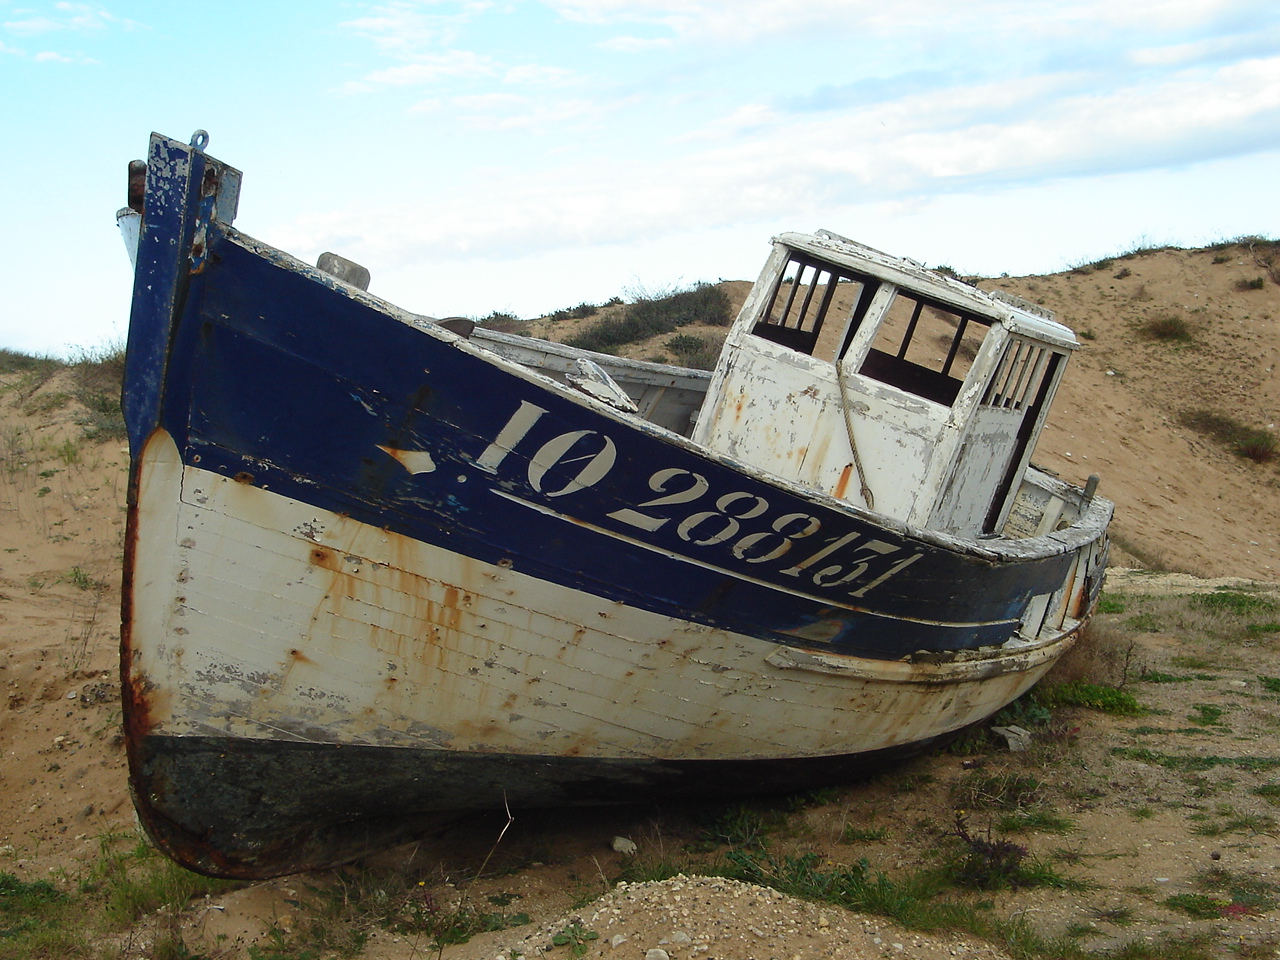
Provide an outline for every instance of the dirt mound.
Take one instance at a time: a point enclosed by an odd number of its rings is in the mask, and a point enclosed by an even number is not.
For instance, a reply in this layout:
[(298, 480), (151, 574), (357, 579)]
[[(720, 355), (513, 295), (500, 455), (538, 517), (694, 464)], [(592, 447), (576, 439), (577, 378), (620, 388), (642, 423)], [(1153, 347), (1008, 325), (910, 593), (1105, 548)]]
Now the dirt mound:
[[(1116, 554), (1125, 562), (1209, 577), (1237, 577), (1236, 590), (1279, 579), (1280, 467), (1248, 460), (1186, 423), (1194, 411), (1212, 411), (1273, 434), (1280, 415), (1280, 290), (1249, 245), (1215, 249), (1148, 251), (1055, 276), (984, 281), (1050, 308), (1083, 337), (1035, 459), (1072, 482), (1100, 473), (1105, 494), (1116, 501)], [(99, 854), (100, 838), (133, 830), (120, 738), (116, 669), (127, 456), (122, 440), (84, 440), (83, 415), (66, 372), (41, 380), (21, 370), (0, 374), (0, 628), (6, 707), (0, 715), (0, 871), (28, 879), (61, 878), (70, 889)], [(1275, 642), (1263, 617), (1231, 646), (1186, 637), (1185, 616), (1148, 608), (1109, 615), (1117, 624), (1142, 619), (1116, 642), (1131, 684), (1143, 669), (1177, 680), (1143, 685), (1140, 698), (1160, 711), (1157, 721), (1119, 721), (1094, 712), (1073, 716), (1070, 760), (1043, 755), (1043, 794), (1068, 813), (1074, 834), (1036, 834), (1025, 843), (1039, 857), (1072, 850), (1093, 888), (990, 896), (993, 910), (1026, 910), (1045, 930), (1091, 936), (1090, 946), (1123, 940), (1129, 923), (1152, 935), (1187, 922), (1169, 899), (1202, 896), (1230, 936), (1277, 916), (1273, 898), (1258, 893), (1252, 906), (1230, 889), (1230, 877), (1254, 876), (1279, 855), (1268, 812), (1271, 761), (1265, 749), (1280, 721), (1267, 671)], [(698, 957), (1001, 956), (977, 937), (906, 934), (885, 922), (784, 897), (762, 887), (691, 878), (613, 887), (609, 879), (697, 842), (705, 832), (693, 813), (616, 811), (567, 817), (522, 815), (497, 847), (502, 823), (481, 822), (383, 858), (380, 866), (423, 885), (419, 905), (437, 910), (450, 898), (495, 898), (529, 915), (531, 925), (479, 935), (443, 955), (468, 960), (520, 952), (681, 960)], [(908, 870), (956, 839), (954, 787), (978, 770), (957, 754), (938, 755), (803, 810), (792, 829), (829, 854), (831, 871), (868, 858), (892, 872)], [(184, 918), (184, 933), (217, 956), (239, 956), (252, 938), (300, 930), (299, 905), (308, 887), (356, 884), (340, 873), (263, 884), (210, 900)], [(377, 927), (363, 949), (367, 957), (425, 956), (422, 938)], [(1111, 589), (1146, 597), (1168, 588), (1144, 573), (1114, 578)], [(562, 340), (592, 321), (588, 318), (536, 324), (544, 334)], [(479, 885), (471, 881), (496, 848), (505, 871)], [(985, 759), (1005, 775), (1031, 775), (1024, 759)], [(626, 348), (629, 357), (661, 358), (666, 347), (659, 341)], [(639, 844), (634, 860), (611, 845), (619, 834)], [(750, 284), (726, 285), (736, 310)], [(1238, 757), (1198, 768), (1187, 757), (1222, 758)]]

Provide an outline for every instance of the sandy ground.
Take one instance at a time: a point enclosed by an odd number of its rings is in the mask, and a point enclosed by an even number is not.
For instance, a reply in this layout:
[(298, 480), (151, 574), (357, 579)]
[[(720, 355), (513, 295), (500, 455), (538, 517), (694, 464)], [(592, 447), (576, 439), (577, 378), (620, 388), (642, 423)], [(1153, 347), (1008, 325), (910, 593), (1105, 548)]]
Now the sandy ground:
[[(1117, 560), (1136, 566), (1135, 555), (1197, 576), (1280, 580), (1280, 470), (1241, 459), (1175, 422), (1184, 410), (1209, 407), (1272, 430), (1280, 416), (1280, 285), (1237, 289), (1263, 272), (1243, 247), (1225, 259), (1211, 251), (1161, 251), (1118, 260), (1109, 268), (1037, 278), (1005, 278), (991, 283), (1043, 303), (1085, 336), (1035, 460), (1074, 482), (1099, 472), (1104, 494), (1116, 501)], [(8, 700), (0, 716), (0, 870), (26, 877), (72, 877), (96, 855), (102, 834), (135, 829), (120, 741), (116, 661), (127, 455), (122, 444), (83, 441), (64, 374), (32, 391), (19, 374), (0, 377), (0, 675)], [(881, 921), (783, 898), (765, 889), (695, 878), (606, 890), (626, 858), (612, 847), (616, 835), (633, 840), (644, 858), (681, 844), (694, 829), (681, 812), (640, 810), (567, 817), (521, 815), (498, 847), (514, 866), (507, 876), (475, 885), (475, 867), (492, 850), (503, 823), (483, 821), (387, 856), (387, 863), (422, 877), (440, 897), (510, 895), (533, 923), (445, 950), (449, 960), (481, 960), (509, 950), (571, 956), (550, 939), (576, 922), (599, 935), (584, 944), (588, 955), (680, 960), (699, 957), (996, 957), (1000, 952), (972, 938), (907, 934)], [(1160, 890), (1188, 887), (1213, 851), (1240, 871), (1275, 871), (1280, 851), (1271, 831), (1213, 841), (1192, 834), (1186, 815), (1156, 801), (1195, 787), (1107, 754), (1114, 743), (1146, 742), (1127, 725), (1091, 713), (1078, 719), (1078, 760), (1052, 789), (1080, 825), (1074, 837), (1043, 843), (1080, 846), (1082, 868), (1101, 886), (1086, 893), (1022, 894), (1017, 908), (1049, 932), (1073, 922), (1098, 924), (1097, 943), (1117, 941), (1136, 932), (1106, 920), (1109, 899), (1134, 901), (1140, 937), (1184, 923), (1158, 905)], [(961, 759), (947, 754), (918, 762), (808, 813), (814, 837), (850, 863), (861, 857), (905, 868), (947, 840), (951, 803), (944, 786), (965, 774)], [(1222, 697), (1234, 704), (1231, 749), (1264, 752), (1280, 721), (1256, 684), (1275, 650), (1263, 643), (1233, 652), (1215, 680), (1143, 690), (1143, 699), (1168, 698), (1168, 717), (1183, 716), (1196, 697)], [(287, 929), (304, 878), (289, 878), (236, 891), (192, 910), (187, 930), (220, 956), (237, 956), (271, 925)], [(1196, 339), (1179, 345), (1142, 339), (1141, 322), (1168, 313), (1186, 318)], [(834, 838), (851, 818), (888, 824), (888, 841), (842, 848)], [(423, 945), (383, 931), (371, 939), (365, 955), (390, 958), (424, 956)], [(1175, 632), (1144, 637), (1141, 658), (1158, 668), (1186, 644)], [(1265, 802), (1246, 791), (1268, 773), (1222, 788), (1238, 808), (1265, 812)], [(1277, 920), (1275, 912), (1224, 928), (1223, 937), (1264, 936)], [(1157, 811), (1147, 820), (1127, 813), (1145, 805)], [(931, 788), (900, 792), (911, 777)], [(129, 955), (147, 955), (141, 940)], [(556, 324), (557, 339), (573, 326)]]

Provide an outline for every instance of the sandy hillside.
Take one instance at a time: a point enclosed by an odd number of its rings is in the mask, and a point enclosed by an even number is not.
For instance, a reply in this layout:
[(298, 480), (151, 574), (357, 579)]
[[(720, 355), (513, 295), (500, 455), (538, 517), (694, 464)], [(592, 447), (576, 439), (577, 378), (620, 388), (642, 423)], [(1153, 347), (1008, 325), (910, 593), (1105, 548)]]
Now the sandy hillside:
[[(1248, 247), (1220, 250), (1147, 252), (1068, 274), (987, 282), (1049, 307), (1084, 337), (1035, 460), (1074, 482), (1100, 473), (1103, 493), (1117, 502), (1116, 532), (1123, 563), (1150, 562), (1201, 576), (1280, 580), (1280, 463), (1254, 464), (1177, 422), (1189, 410), (1210, 409), (1273, 431), (1280, 416), (1280, 286), (1269, 280), (1256, 290), (1248, 282), (1267, 273)], [(115, 669), (127, 458), (123, 443), (84, 440), (70, 372), (37, 385), (24, 373), (0, 374), (0, 674), (8, 700), (0, 716), (0, 870), (24, 877), (75, 877), (93, 860), (102, 834), (134, 829), (120, 745)], [(482, 960), (514, 945), (531, 954), (576, 921), (600, 935), (582, 944), (587, 953), (644, 958), (648, 949), (663, 949), (672, 960), (700, 957), (1001, 956), (973, 937), (929, 938), (892, 929), (887, 922), (791, 901), (761, 889), (698, 881), (623, 888), (593, 903), (626, 858), (610, 846), (616, 834), (633, 838), (647, 855), (680, 845), (695, 828), (685, 812), (644, 810), (561, 817), (522, 815), (500, 846), (511, 872), (484, 893), (518, 898), (533, 924), (446, 950), (445, 958)], [(1102, 775), (1110, 799), (1074, 800), (1094, 850), (1139, 847), (1097, 894), (1030, 898), (1048, 926), (1108, 915), (1108, 899), (1133, 886), (1189, 883), (1210, 847), (1238, 866), (1280, 862), (1274, 831), (1210, 842), (1192, 835), (1185, 817), (1159, 812), (1154, 822), (1117, 818), (1117, 809), (1185, 787), (1152, 782), (1149, 769), (1129, 763)], [(850, 818), (901, 807), (888, 833), (902, 842), (864, 852), (903, 865), (924, 854), (905, 840), (913, 822), (948, 821), (951, 802), (943, 789), (911, 795), (923, 807), (908, 820), (901, 778), (927, 777), (937, 785), (966, 774), (961, 758), (947, 755), (843, 795), (835, 804), (808, 814), (814, 836), (838, 835)], [(245, 944), (271, 927), (292, 930), (299, 891), (334, 878), (294, 878), (244, 888), (192, 911), (185, 929), (218, 956), (243, 956)], [(452, 833), (385, 856), (378, 862), (420, 878), (435, 903), (453, 897), (493, 846), (503, 823), (481, 818)], [(1234, 696), (1248, 750), (1261, 751), (1280, 723), (1271, 706), (1248, 699), (1273, 650), (1261, 641), (1214, 679), (1144, 691), (1143, 696), (1169, 697), (1169, 716), (1185, 715), (1197, 697)], [(1087, 714), (1071, 735), (1101, 768), (1108, 746), (1140, 735), (1100, 715)], [(1144, 636), (1128, 655), (1161, 670), (1175, 657), (1210, 655), (1173, 632)], [(426, 955), (419, 943), (384, 931), (375, 934), (364, 955), (394, 958)], [(1171, 314), (1185, 319), (1192, 340), (1170, 343), (1143, 336), (1144, 322)], [(1266, 804), (1246, 792), (1255, 783), (1239, 778), (1237, 805), (1263, 817)], [(1177, 927), (1177, 916), (1151, 908), (1150, 933)], [(540, 326), (559, 339), (591, 320)], [(1123, 940), (1125, 929), (1104, 924), (1100, 936)], [(646, 358), (662, 354), (656, 342), (630, 352)], [(729, 293), (739, 303), (748, 285), (738, 282)], [(924, 846), (942, 841), (913, 830)], [(147, 956), (144, 939), (130, 956)]]

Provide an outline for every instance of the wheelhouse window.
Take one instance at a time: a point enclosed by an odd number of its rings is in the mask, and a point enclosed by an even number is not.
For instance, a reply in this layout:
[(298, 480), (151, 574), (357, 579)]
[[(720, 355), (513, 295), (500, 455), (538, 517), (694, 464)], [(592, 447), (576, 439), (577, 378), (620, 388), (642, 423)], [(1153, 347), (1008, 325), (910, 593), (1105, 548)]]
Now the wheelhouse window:
[(833, 360), (842, 355), (867, 309), (879, 282), (797, 252), (791, 257), (771, 296), (764, 318), (757, 322), (752, 332), (757, 336), (821, 359)]
[(876, 338), (860, 370), (864, 375), (944, 405), (953, 404), (987, 333), (990, 321), (904, 292), (899, 291), (879, 327)]
[(987, 386), (982, 402), (984, 406), (1013, 410), (1022, 410), (1030, 403), (1036, 402), (1047, 372), (1052, 373), (1062, 355), (1045, 347), (1016, 337), (1009, 345), (995, 374)]

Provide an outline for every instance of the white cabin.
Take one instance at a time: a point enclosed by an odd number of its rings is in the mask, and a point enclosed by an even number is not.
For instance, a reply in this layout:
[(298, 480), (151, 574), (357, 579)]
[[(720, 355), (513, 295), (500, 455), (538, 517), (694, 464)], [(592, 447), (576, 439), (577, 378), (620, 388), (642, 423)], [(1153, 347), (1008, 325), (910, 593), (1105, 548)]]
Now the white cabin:
[(692, 434), (694, 441), (745, 464), (910, 524), (962, 536), (994, 535), (1003, 529), (1069, 356), (1079, 345), (1073, 333), (1041, 309), (999, 293), (991, 294), (825, 231), (815, 236), (789, 233), (774, 239), (774, 251), (731, 330)]

